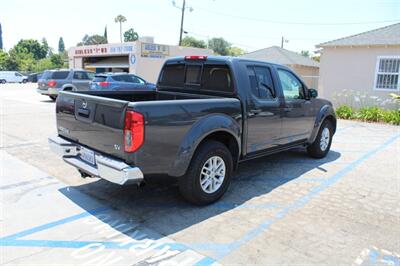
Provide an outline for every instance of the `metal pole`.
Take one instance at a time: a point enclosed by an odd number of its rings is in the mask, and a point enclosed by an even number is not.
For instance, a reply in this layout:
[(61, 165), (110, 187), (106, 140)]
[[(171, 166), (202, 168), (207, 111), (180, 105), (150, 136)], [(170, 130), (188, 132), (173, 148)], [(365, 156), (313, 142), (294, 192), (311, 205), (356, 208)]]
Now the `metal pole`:
[(185, 10), (186, 0), (183, 0), (182, 13), (181, 20), (180, 35), (179, 42), (179, 46), (181, 46), (182, 40), (183, 28), (184, 16)]
[(283, 48), (284, 38), (282, 35), (281, 44), (281, 48)]

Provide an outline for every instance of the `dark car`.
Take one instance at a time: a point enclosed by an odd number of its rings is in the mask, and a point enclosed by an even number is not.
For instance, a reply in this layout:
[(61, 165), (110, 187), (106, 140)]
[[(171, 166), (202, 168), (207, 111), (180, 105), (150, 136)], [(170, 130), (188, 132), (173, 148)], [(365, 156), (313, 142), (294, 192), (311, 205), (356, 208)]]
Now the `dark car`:
[(28, 75), (28, 82), (35, 83), (39, 82), (38, 81), (41, 77), (43, 73), (44, 72), (39, 72), (41, 73), (33, 73)]
[(329, 152), (333, 136), (336, 130), (336, 119), (334, 109), (329, 101), (317, 98), (317, 90), (309, 89), (293, 71), (286, 66), (241, 58), (206, 56), (186, 56), (167, 60), (162, 68), (155, 91), (109, 91), (61, 92), (56, 105), (56, 114), (58, 135), (49, 139), (50, 147), (63, 157), (64, 161), (76, 167), (83, 176), (96, 176), (118, 184), (143, 183), (148, 175), (158, 174), (167, 177), (178, 177), (180, 193), (189, 201), (196, 204), (208, 204), (217, 200), (227, 191), (233, 172), (242, 161), (303, 146), (311, 157), (322, 158)]
[(105, 74), (96, 74), (90, 85), (90, 90), (109, 90), (113, 91), (122, 90), (155, 90), (156, 87), (155, 84), (149, 83), (143, 79), (135, 75), (126, 73), (109, 73)]

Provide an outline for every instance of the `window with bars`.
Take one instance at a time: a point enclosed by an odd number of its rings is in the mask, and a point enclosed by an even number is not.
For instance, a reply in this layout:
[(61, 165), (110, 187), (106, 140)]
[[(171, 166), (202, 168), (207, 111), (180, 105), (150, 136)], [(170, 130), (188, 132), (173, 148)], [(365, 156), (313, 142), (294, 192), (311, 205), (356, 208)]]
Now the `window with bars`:
[(375, 89), (380, 90), (398, 90), (400, 86), (399, 84), (400, 78), (400, 57), (379, 57), (378, 59), (376, 71), (376, 80)]

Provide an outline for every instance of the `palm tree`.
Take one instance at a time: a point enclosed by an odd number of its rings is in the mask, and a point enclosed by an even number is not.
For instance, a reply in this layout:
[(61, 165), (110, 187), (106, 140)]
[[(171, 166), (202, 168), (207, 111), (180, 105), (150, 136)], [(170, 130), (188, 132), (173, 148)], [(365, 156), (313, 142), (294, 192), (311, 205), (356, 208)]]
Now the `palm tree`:
[(118, 23), (120, 23), (120, 41), (122, 44), (122, 23), (127, 21), (126, 17), (122, 16), (124, 15), (119, 15), (115, 18), (115, 22)]

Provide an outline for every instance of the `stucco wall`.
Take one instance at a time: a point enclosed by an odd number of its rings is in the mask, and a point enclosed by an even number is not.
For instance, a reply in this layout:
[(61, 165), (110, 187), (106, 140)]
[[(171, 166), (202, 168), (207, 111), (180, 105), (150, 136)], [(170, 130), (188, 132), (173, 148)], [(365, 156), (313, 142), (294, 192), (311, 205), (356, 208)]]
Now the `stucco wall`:
[(319, 69), (318, 67), (314, 67), (298, 65), (287, 65), (300, 76), (301, 76), (303, 80), (309, 88), (310, 88), (318, 89), (318, 85), (319, 77), (318, 79), (319, 73)]
[(381, 105), (391, 109), (395, 107), (390, 101), (389, 91), (380, 91), (374, 90), (375, 75), (377, 60), (378, 56), (387, 56), (400, 55), (400, 45), (393, 47), (350, 47), (324, 48), (321, 55), (320, 66), (319, 93), (322, 97), (326, 98), (332, 101), (337, 105), (342, 104), (347, 104), (355, 107), (375, 105)]

